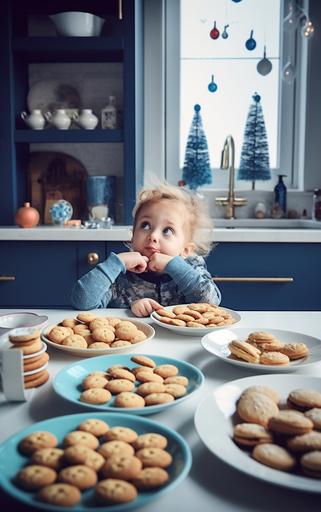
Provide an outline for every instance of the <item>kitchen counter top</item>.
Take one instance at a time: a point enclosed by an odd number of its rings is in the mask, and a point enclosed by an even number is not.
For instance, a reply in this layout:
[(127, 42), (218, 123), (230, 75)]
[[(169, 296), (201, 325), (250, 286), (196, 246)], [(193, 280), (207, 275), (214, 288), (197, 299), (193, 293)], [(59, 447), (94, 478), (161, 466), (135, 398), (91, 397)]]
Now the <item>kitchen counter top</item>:
[[(51, 226), (43, 226), (27, 229), (23, 229), (16, 226), (7, 226), (5, 227), (0, 227), (0, 240), (9, 241), (117, 241), (127, 241), (131, 239), (131, 226), (115, 226), (109, 229), (92, 229), (70, 228)], [(301, 243), (321, 243), (321, 229), (295, 229), (279, 228), (275, 229), (265, 228), (243, 228), (245, 227), (230, 228), (226, 227), (222, 228), (218, 227), (211, 231), (209, 235), (213, 242), (254, 242)]]
[[(193, 456), (193, 465), (189, 475), (177, 488), (138, 512), (171, 512), (182, 509), (186, 512), (214, 512), (284, 511), (299, 512), (308, 507), (310, 512), (320, 511), (320, 496), (274, 486), (248, 476), (225, 464), (209, 452), (199, 438), (196, 432), (193, 419), (196, 407), (205, 396), (218, 386), (228, 381), (245, 377), (252, 376), (254, 372), (224, 363), (212, 356), (201, 347), (199, 338), (178, 336), (156, 325), (156, 337), (143, 350), (137, 347), (133, 352), (175, 357), (196, 365), (205, 374), (205, 384), (194, 397), (161, 413), (147, 417), (176, 430), (186, 439), (191, 448)], [(50, 417), (85, 411), (81, 407), (68, 403), (56, 396), (52, 388), (52, 381), (57, 372), (65, 365), (78, 360), (48, 346), (50, 355), (49, 368), (52, 380), (42, 387), (34, 390), (31, 400), (25, 403), (6, 403), (0, 394), (1, 414), (0, 441), (4, 440), (16, 432), (33, 423)], [(237, 326), (260, 330), (272, 328), (295, 331), (320, 337), (321, 312), (240, 312), (242, 320)], [(76, 316), (75, 312), (64, 310), (31, 310), (37, 313), (49, 315), (49, 324), (56, 323), (66, 317)], [(0, 494), (0, 500), (3, 510), (14, 509), (19, 512), (30, 510), (25, 507), (13, 506), (12, 502)], [(321, 371), (321, 363), (303, 368), (295, 373), (319, 376)], [(125, 310), (117, 310), (109, 309), (108, 315), (125, 317), (132, 316)], [(9, 312), (8, 310), (0, 310), (0, 315)]]

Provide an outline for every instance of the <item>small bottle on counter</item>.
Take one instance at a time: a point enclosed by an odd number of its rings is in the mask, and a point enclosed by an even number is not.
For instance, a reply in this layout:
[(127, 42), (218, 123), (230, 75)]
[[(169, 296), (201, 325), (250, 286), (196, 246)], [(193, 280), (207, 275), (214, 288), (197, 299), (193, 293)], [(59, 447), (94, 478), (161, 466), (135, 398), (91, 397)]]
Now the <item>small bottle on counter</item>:
[(101, 123), (102, 129), (116, 129), (117, 127), (117, 118), (116, 97), (114, 96), (109, 96), (109, 101), (107, 105), (101, 110)]
[(321, 221), (321, 189), (315, 189), (314, 192), (313, 198), (313, 202), (312, 219), (316, 221)]
[(279, 206), (282, 210), (285, 215), (286, 211), (286, 201), (287, 189), (283, 181), (283, 177), (286, 177), (286, 175), (278, 175), (279, 180), (277, 184), (274, 189), (275, 197), (275, 204), (278, 204)]

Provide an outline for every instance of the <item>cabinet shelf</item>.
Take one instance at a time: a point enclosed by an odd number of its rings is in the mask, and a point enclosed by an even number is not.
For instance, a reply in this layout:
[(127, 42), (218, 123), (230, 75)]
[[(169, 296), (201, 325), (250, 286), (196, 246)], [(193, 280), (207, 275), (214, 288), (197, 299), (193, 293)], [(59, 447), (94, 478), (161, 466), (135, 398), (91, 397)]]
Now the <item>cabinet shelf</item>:
[(74, 61), (79, 62), (84, 61), (89, 58), (93, 58), (97, 62), (102, 61), (119, 62), (123, 60), (123, 38), (119, 36), (112, 37), (14, 37), (12, 41), (12, 50), (16, 55), (27, 56), (29, 60), (36, 62), (57, 62), (55, 61), (64, 62)]
[(88, 130), (77, 129), (63, 130), (54, 129), (42, 130), (29, 130), (17, 129), (15, 132), (15, 142), (18, 143), (91, 143), (119, 143), (123, 142), (123, 130), (104, 130), (100, 129)]

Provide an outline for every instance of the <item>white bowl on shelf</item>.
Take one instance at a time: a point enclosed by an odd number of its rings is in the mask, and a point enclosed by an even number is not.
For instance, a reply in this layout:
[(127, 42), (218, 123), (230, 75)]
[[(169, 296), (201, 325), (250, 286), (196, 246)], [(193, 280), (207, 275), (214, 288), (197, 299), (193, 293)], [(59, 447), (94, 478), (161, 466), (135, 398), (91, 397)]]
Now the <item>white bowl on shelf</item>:
[(103, 25), (105, 21), (105, 19), (91, 13), (75, 11), (69, 11), (67, 12), (62, 12), (49, 16), (55, 26), (57, 33), (62, 36), (87, 37), (99, 36)]

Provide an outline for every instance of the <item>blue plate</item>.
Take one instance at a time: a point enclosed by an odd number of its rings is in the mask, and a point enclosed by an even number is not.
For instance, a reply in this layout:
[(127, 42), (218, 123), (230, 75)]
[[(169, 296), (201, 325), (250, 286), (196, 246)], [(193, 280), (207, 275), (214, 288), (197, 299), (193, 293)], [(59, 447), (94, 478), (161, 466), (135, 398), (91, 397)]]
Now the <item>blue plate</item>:
[(102, 405), (91, 404), (80, 401), (80, 395), (82, 391), (81, 383), (86, 376), (91, 372), (100, 370), (104, 371), (111, 366), (120, 364), (130, 368), (137, 366), (131, 359), (131, 355), (107, 355), (83, 360), (69, 365), (59, 372), (55, 378), (53, 384), (54, 389), (57, 394), (69, 401), (88, 408), (103, 411), (114, 411), (126, 413), (133, 413), (141, 415), (147, 415), (157, 413), (176, 405), (189, 398), (204, 382), (204, 377), (201, 371), (194, 366), (184, 361), (172, 358), (150, 355), (144, 355), (154, 360), (157, 365), (166, 364), (171, 364), (176, 366), (179, 371), (179, 375), (187, 377), (189, 381), (186, 395), (171, 402), (159, 405), (149, 406), (141, 408), (130, 408), (128, 409), (116, 407), (114, 403), (115, 398), (113, 396), (110, 401)]
[[(0, 486), (8, 493), (16, 499), (28, 505), (42, 510), (63, 511), (77, 510), (77, 512), (89, 512), (96, 509), (102, 512), (126, 512), (135, 508), (141, 507), (167, 493), (179, 484), (187, 475), (190, 469), (192, 461), (191, 451), (185, 440), (173, 430), (153, 421), (133, 415), (117, 413), (94, 413), (84, 413), (58, 417), (36, 423), (11, 437), (0, 445)], [(37, 501), (34, 493), (22, 491), (12, 483), (17, 472), (30, 460), (18, 452), (17, 447), (20, 440), (29, 434), (36, 431), (51, 431), (57, 438), (60, 446), (65, 435), (71, 431), (76, 429), (79, 424), (85, 420), (93, 417), (106, 421), (110, 427), (121, 426), (132, 428), (139, 434), (150, 432), (155, 432), (166, 436), (168, 440), (167, 450), (171, 453), (173, 460), (172, 464), (167, 468), (170, 478), (167, 484), (156, 491), (140, 492), (133, 502), (120, 505), (103, 506), (95, 504), (93, 488), (83, 492), (81, 502), (75, 507), (60, 507)]]

